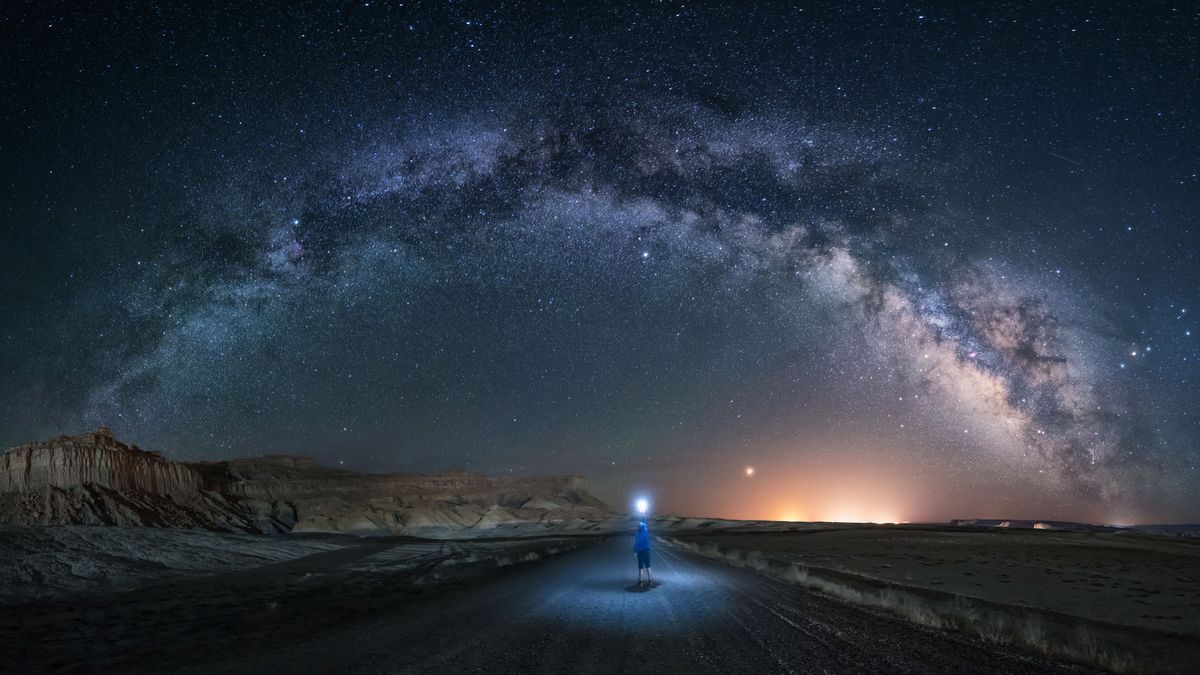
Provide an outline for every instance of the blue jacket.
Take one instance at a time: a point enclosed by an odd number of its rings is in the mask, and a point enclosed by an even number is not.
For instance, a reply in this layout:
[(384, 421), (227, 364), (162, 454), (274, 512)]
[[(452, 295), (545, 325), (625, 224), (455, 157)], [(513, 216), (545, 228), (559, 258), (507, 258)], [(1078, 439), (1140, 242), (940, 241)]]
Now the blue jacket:
[(648, 528), (644, 525), (639, 525), (635, 539), (634, 550), (635, 552), (646, 551), (650, 549), (650, 541), (648, 532)]

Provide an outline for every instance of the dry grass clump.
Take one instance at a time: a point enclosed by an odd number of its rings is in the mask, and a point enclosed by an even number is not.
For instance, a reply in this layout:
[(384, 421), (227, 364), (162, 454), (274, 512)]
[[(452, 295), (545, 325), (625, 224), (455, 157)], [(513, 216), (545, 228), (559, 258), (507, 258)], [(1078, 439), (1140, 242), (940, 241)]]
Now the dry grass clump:
[(797, 563), (792, 563), (784, 568), (784, 572), (781, 579), (789, 583), (800, 585), (806, 584), (809, 578), (809, 573), (807, 568)]

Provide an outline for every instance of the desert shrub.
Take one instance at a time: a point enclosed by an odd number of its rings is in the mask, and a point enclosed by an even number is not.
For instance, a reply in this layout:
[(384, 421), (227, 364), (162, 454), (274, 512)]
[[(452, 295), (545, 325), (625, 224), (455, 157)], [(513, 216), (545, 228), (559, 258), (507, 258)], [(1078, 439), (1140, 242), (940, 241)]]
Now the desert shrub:
[(877, 606), (902, 616), (917, 624), (932, 627), (944, 627), (946, 622), (931, 608), (910, 593), (893, 589), (883, 589), (877, 596)]
[(1049, 646), (1046, 637), (1045, 630), (1041, 621), (1036, 617), (1028, 616), (1020, 623), (1018, 634), (1019, 639), (1022, 644), (1043, 653), (1049, 651)]
[(819, 591), (850, 603), (859, 604), (865, 604), (879, 606), (877, 596), (869, 596), (857, 590), (837, 582), (817, 576), (809, 575), (805, 587)]
[(970, 600), (963, 596), (955, 596), (954, 602), (949, 609), (949, 614), (950, 624), (957, 628), (967, 630), (972, 628), (977, 625), (981, 618), (980, 612)]
[(1076, 628), (1073, 641), (1073, 646), (1084, 656), (1091, 658), (1096, 658), (1100, 656), (1101, 650), (1101, 646), (1099, 641), (1096, 637), (1093, 632), (1082, 626)]
[(809, 575), (807, 568), (797, 563), (791, 563), (784, 568), (782, 575), (782, 580), (795, 584), (803, 584), (807, 582)]
[(1098, 667), (1116, 673), (1133, 673), (1147, 670), (1135, 661), (1130, 654), (1119, 652), (1103, 644), (1090, 629), (1084, 626), (1078, 626), (1067, 643), (1057, 644), (1052, 643), (1043, 636), (1041, 642), (1044, 652), (1093, 667)]
[(977, 624), (976, 631), (982, 640), (997, 644), (1007, 644), (1009, 641), (1008, 621), (1002, 616), (993, 614)]
[(691, 543), (672, 537), (656, 537), (656, 540), (670, 547), (696, 553), (700, 553), (700, 547), (696, 544)]
[(745, 561), (748, 566), (760, 572), (765, 572), (769, 570), (769, 563), (761, 551), (753, 550), (745, 554)]

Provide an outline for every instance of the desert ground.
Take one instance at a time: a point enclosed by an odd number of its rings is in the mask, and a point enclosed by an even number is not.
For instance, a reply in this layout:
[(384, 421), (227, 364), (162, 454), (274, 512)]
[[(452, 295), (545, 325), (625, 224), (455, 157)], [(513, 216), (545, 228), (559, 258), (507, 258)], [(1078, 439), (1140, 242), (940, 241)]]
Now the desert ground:
[(635, 585), (630, 536), (617, 535), (570, 553), (501, 572), (482, 583), (462, 586), (413, 600), (395, 609), (279, 649), (258, 649), (240, 642), (213, 654), (214, 661), (195, 664), (184, 673), (470, 673), (958, 673), (1091, 673), (1093, 669), (1060, 663), (965, 635), (900, 621), (884, 613), (840, 602), (749, 570), (687, 552), (660, 547), (654, 558), (655, 586), (648, 588)]
[(399, 537), (363, 538), (338, 534), (246, 535), (185, 529), (70, 527), (0, 527), (0, 603), (0, 645), (8, 672), (170, 671), (236, 645), (269, 651), (392, 610), (427, 595), (571, 550), (594, 541), (588, 536), (543, 536), (450, 541)]
[(174, 529), (70, 526), (0, 527), (0, 647), (12, 672), (322, 672), (538, 672), (638, 670), (793, 672), (1192, 672), (1200, 657), (1197, 605), (1200, 540), (1143, 535), (940, 526), (894, 526), (661, 519), (654, 522), (656, 587), (636, 588), (627, 527), (610, 522), (605, 532), (512, 533), (508, 536), (444, 539), (397, 536), (360, 537), (337, 533), (269, 535)]
[(1103, 533), (973, 527), (752, 523), (691, 520), (669, 535), (668, 544), (753, 568), (853, 602), (891, 610), (917, 622), (965, 630), (992, 640), (1117, 670), (1162, 669), (1185, 671), (1200, 660), (1200, 538), (1164, 537), (1130, 533)]

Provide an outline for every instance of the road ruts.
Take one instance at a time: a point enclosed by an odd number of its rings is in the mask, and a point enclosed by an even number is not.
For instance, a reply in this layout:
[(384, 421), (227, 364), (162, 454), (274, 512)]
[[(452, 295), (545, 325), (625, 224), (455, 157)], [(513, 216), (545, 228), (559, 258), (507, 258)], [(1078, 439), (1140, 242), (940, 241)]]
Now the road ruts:
[(1076, 673), (1089, 671), (1024, 655), (966, 636), (921, 627), (878, 613), (849, 606), (745, 570), (660, 547), (655, 551), (654, 570), (659, 586), (643, 593), (633, 586), (635, 571), (630, 537), (615, 537), (594, 547), (502, 574), (487, 582), (443, 593), (353, 628), (272, 653), (234, 652), (221, 664), (197, 664), (195, 672), (257, 673), (665, 673)]

